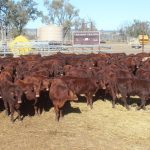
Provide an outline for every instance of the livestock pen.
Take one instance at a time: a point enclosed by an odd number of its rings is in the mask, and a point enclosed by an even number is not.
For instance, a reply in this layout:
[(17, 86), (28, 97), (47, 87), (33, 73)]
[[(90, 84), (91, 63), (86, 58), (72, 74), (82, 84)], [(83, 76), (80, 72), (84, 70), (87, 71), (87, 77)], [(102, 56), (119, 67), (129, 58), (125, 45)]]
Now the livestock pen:
[[(0, 99), (0, 110), (1, 108), (0, 116), (1, 120), (0, 127), (1, 132), (0, 137), (0, 145), (1, 149), (37, 149), (41, 150), (46, 149), (52, 149), (68, 150), (72, 149), (77, 150), (85, 149), (90, 150), (96, 149), (101, 150), (105, 150), (109, 149), (116, 150), (132, 150), (132, 149), (136, 150), (140, 149), (146, 150), (150, 150), (150, 128), (149, 123), (150, 119), (149, 115), (150, 111), (149, 99), (147, 102), (146, 110), (140, 109), (138, 112), (137, 107), (140, 103), (139, 97), (131, 96), (129, 102), (130, 110), (128, 110), (122, 106), (118, 96), (118, 101), (116, 101), (116, 107), (112, 108), (111, 100), (112, 100), (111, 95), (103, 97), (103, 95), (99, 95), (97, 99), (93, 93), (93, 109), (91, 109), (87, 106), (85, 98), (81, 93), (79, 101), (73, 102), (67, 102), (64, 106), (64, 118), (60, 118), (59, 122), (55, 122), (55, 112), (52, 104), (49, 103), (49, 99), (41, 93), (40, 97), (45, 101), (44, 108), (40, 115), (29, 114), (28, 110), (24, 110), (26, 108), (31, 107), (25, 99), (26, 107), (24, 104), (23, 107), (24, 115), (21, 122), (16, 118), (18, 114), (16, 112), (14, 123), (10, 122), (9, 117), (5, 113), (2, 99)], [(78, 55), (72, 54), (73, 60), (70, 59), (71, 54), (63, 54), (59, 53), (55, 55), (42, 57), (39, 55), (35, 55), (35, 60), (33, 55), (23, 56), (16, 58), (1, 58), (1, 68), (0, 83), (4, 82), (1, 78), (2, 73), (9, 70), (11, 74), (12, 68), (16, 67), (13, 78), (22, 78), (22, 73), (26, 77), (28, 73), (30, 77), (36, 75), (33, 73), (39, 74), (44, 73), (42, 63), (50, 68), (50, 64), (61, 65), (71, 65), (74, 67), (78, 67), (84, 71), (85, 67), (89, 76), (92, 67), (96, 70), (104, 67), (108, 67), (106, 71), (113, 68), (113, 72), (116, 68), (115, 65), (123, 65), (122, 66), (124, 71), (127, 66), (127, 62), (131, 62), (131, 66), (136, 66), (136, 69), (129, 66), (128, 75), (140, 67), (145, 66), (148, 70), (149, 57), (149, 53), (138, 54), (129, 56), (124, 54), (100, 54)], [(62, 68), (59, 66), (57, 72), (55, 69), (52, 74), (51, 70), (48, 70), (51, 76), (48, 75), (50, 82), (59, 75)], [(142, 65), (144, 60), (148, 62), (141, 66), (138, 62), (140, 61)], [(100, 61), (95, 62), (97, 57), (100, 57)], [(53, 58), (60, 60), (54, 63)], [(30, 72), (25, 72), (25, 70), (31, 68)], [(112, 62), (117, 59), (114, 66)], [(81, 76), (81, 72), (78, 72), (78, 76)], [(123, 60), (118, 63), (119, 58)], [(114, 78), (109, 78), (111, 82)], [(11, 81), (15, 83), (16, 79)], [(117, 75), (122, 73), (116, 72)], [(107, 86), (108, 83), (103, 83)], [(81, 61), (74, 61), (73, 59)], [(93, 57), (92, 61), (89, 60)], [(126, 63), (122, 64), (125, 60)], [(29, 65), (25, 65), (26, 62)], [(39, 68), (41, 70), (35, 70)], [(34, 89), (32, 89), (34, 94)], [(75, 71), (75, 68), (72, 70)], [(92, 66), (94, 62), (94, 66)]]

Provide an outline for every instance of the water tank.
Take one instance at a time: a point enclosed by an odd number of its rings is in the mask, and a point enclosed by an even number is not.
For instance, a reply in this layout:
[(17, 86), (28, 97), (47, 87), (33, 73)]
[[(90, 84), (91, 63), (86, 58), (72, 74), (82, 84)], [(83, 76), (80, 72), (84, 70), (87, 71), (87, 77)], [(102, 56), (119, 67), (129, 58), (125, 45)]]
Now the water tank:
[(49, 41), (62, 42), (63, 40), (63, 28), (62, 26), (50, 25), (46, 25), (48, 26), (44, 26), (37, 29), (37, 39), (40, 41)]

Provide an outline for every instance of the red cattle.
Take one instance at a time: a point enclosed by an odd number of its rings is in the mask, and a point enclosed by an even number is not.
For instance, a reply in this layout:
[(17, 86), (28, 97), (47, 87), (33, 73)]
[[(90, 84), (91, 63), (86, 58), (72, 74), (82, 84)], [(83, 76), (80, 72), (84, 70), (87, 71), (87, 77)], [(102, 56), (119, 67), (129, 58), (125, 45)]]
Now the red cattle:
[(103, 84), (102, 80), (87, 78), (72, 77), (70, 76), (63, 76), (65, 77), (61, 77), (61, 78), (74, 93), (78, 95), (82, 95), (84, 94), (87, 100), (87, 105), (90, 105), (91, 109), (92, 107), (92, 102), (93, 104), (92, 98), (99, 89), (105, 89), (105, 85)]
[[(117, 93), (121, 93), (125, 105), (127, 109), (129, 108), (126, 101), (126, 97), (132, 95), (139, 95), (142, 100), (141, 109), (146, 104), (144, 104), (147, 99), (149, 90), (150, 68), (150, 53), (142, 53), (135, 55), (128, 55), (128, 56), (123, 53), (107, 54), (68, 54), (58, 53), (54, 55), (41, 57), (40, 55), (32, 55), (22, 56), (18, 58), (7, 57), (5, 58), (0, 58), (0, 93), (2, 97), (6, 103), (11, 105), (15, 110), (15, 104), (19, 105), (19, 102), (21, 102), (21, 96), (24, 95), (26, 96), (27, 100), (34, 102), (35, 112), (38, 112), (38, 101), (42, 100), (43, 95), (48, 93), (42, 91), (48, 91), (51, 96), (53, 104), (54, 104), (58, 120), (61, 114), (61, 109), (66, 101), (74, 98), (74, 94), (79, 95), (85, 95), (88, 105), (89, 103), (92, 109), (92, 97), (94, 96), (98, 89), (105, 89), (105, 93), (108, 93), (112, 97), (113, 107), (115, 106), (115, 101), (117, 97)], [(9, 91), (7, 96), (6, 91)], [(10, 87), (7, 86), (10, 84)]]
[(16, 110), (18, 112), (19, 120), (21, 120), (20, 111), (20, 106), (22, 102), (20, 94), (21, 93), (21, 89), (20, 88), (9, 81), (7, 80), (2, 80), (4, 81), (0, 81), (0, 91), (4, 104), (6, 110), (6, 114), (8, 115), (9, 109), (10, 107), (11, 121), (14, 122), (14, 111)]
[(62, 111), (63, 107), (66, 102), (66, 101), (75, 100), (78, 98), (76, 96), (74, 92), (73, 94), (73, 91), (69, 89), (67, 85), (64, 81), (63, 79), (55, 79), (53, 80), (52, 80), (50, 89), (49, 94), (51, 100), (54, 106), (55, 111), (56, 115), (56, 120), (59, 121), (59, 119), (62, 115)]
[(117, 78), (116, 88), (118, 92), (122, 95), (122, 99), (127, 109), (129, 109), (129, 107), (126, 101), (128, 95), (129, 96), (135, 96), (135, 95), (139, 96), (141, 100), (141, 104), (138, 109), (142, 109), (141, 108), (145, 109), (145, 104), (147, 99), (148, 100), (150, 96), (150, 81), (148, 80), (143, 80), (135, 78), (131, 79), (132, 78)]

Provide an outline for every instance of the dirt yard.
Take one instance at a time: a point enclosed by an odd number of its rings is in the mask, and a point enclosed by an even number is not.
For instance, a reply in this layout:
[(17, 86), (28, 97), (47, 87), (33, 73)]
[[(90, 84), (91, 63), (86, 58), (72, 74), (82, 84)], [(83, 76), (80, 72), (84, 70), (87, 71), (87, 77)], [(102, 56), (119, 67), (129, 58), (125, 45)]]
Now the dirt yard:
[[(111, 49), (104, 48), (100, 49), (104, 52), (116, 53), (120, 53), (121, 52), (122, 53), (123, 52), (127, 54), (134, 54), (141, 53), (142, 52), (142, 48), (139, 49), (131, 48), (131, 45), (124, 43), (108, 43), (100, 45), (103, 47), (111, 47)], [(146, 45), (145, 46), (144, 52), (150, 52), (150, 44)]]
[[(26, 116), (21, 123), (17, 119), (14, 124), (11, 123), (9, 118), (5, 115), (4, 111), (0, 111), (0, 150), (150, 150), (150, 103), (147, 107), (147, 111), (141, 110), (137, 112), (135, 104), (133, 104), (130, 111), (127, 111), (122, 105), (118, 104), (115, 109), (112, 109), (111, 102), (109, 101), (104, 102), (101, 100), (97, 100), (99, 101), (94, 102), (94, 107), (92, 110), (86, 106), (86, 103), (76, 103), (72, 102), (69, 110), (65, 112), (65, 115), (63, 119), (61, 119), (59, 123), (55, 121), (55, 115), (53, 107), (48, 112), (44, 112), (39, 116)], [(104, 46), (111, 46), (111, 50), (105, 50), (108, 52), (125, 52), (128, 54), (141, 52), (141, 49), (132, 49), (129, 45), (125, 44), (107, 44)], [(146, 52), (150, 52), (150, 45), (146, 45)]]
[(86, 103), (77, 103), (71, 102), (71, 106), (69, 110), (65, 112), (66, 114), (63, 119), (61, 119), (59, 123), (55, 121), (55, 115), (52, 107), (49, 112), (44, 112), (39, 116), (25, 117), (23, 121), (19, 123), (18, 119), (13, 125), (10, 121), (9, 118), (5, 116), (4, 112), (1, 112), (0, 115), (1, 120), (0, 123), (0, 149), (3, 150), (150, 150), (150, 106), (148, 106), (146, 111), (143, 110), (137, 111), (134, 103), (130, 111), (127, 111), (122, 105), (118, 104), (115, 109), (111, 109), (111, 102), (109, 101), (104, 102), (101, 100), (97, 100), (99, 101), (94, 102), (94, 107), (92, 110), (86, 106)]

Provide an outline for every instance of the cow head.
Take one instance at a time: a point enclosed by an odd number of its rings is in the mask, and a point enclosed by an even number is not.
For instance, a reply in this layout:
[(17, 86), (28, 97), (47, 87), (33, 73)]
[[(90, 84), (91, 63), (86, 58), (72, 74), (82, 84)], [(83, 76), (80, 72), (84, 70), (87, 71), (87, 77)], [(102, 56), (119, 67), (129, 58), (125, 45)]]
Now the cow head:
[(50, 87), (50, 83), (51, 83), (49, 79), (44, 79), (42, 82), (41, 90), (44, 90), (49, 91)]
[(58, 69), (58, 74), (59, 76), (63, 76), (64, 75), (64, 71), (62, 66), (59, 66)]
[(33, 85), (33, 87), (35, 94), (36, 98), (40, 97), (41, 84), (42, 83), (37, 83)]
[(106, 87), (106, 83), (104, 79), (97, 79), (96, 82), (97, 87), (100, 89), (104, 89), (105, 91)]
[(23, 92), (21, 88), (17, 86), (14, 86), (16, 87), (12, 90), (11, 91), (10, 93), (12, 98), (18, 103), (16, 104), (21, 104), (22, 102), (22, 98)]

